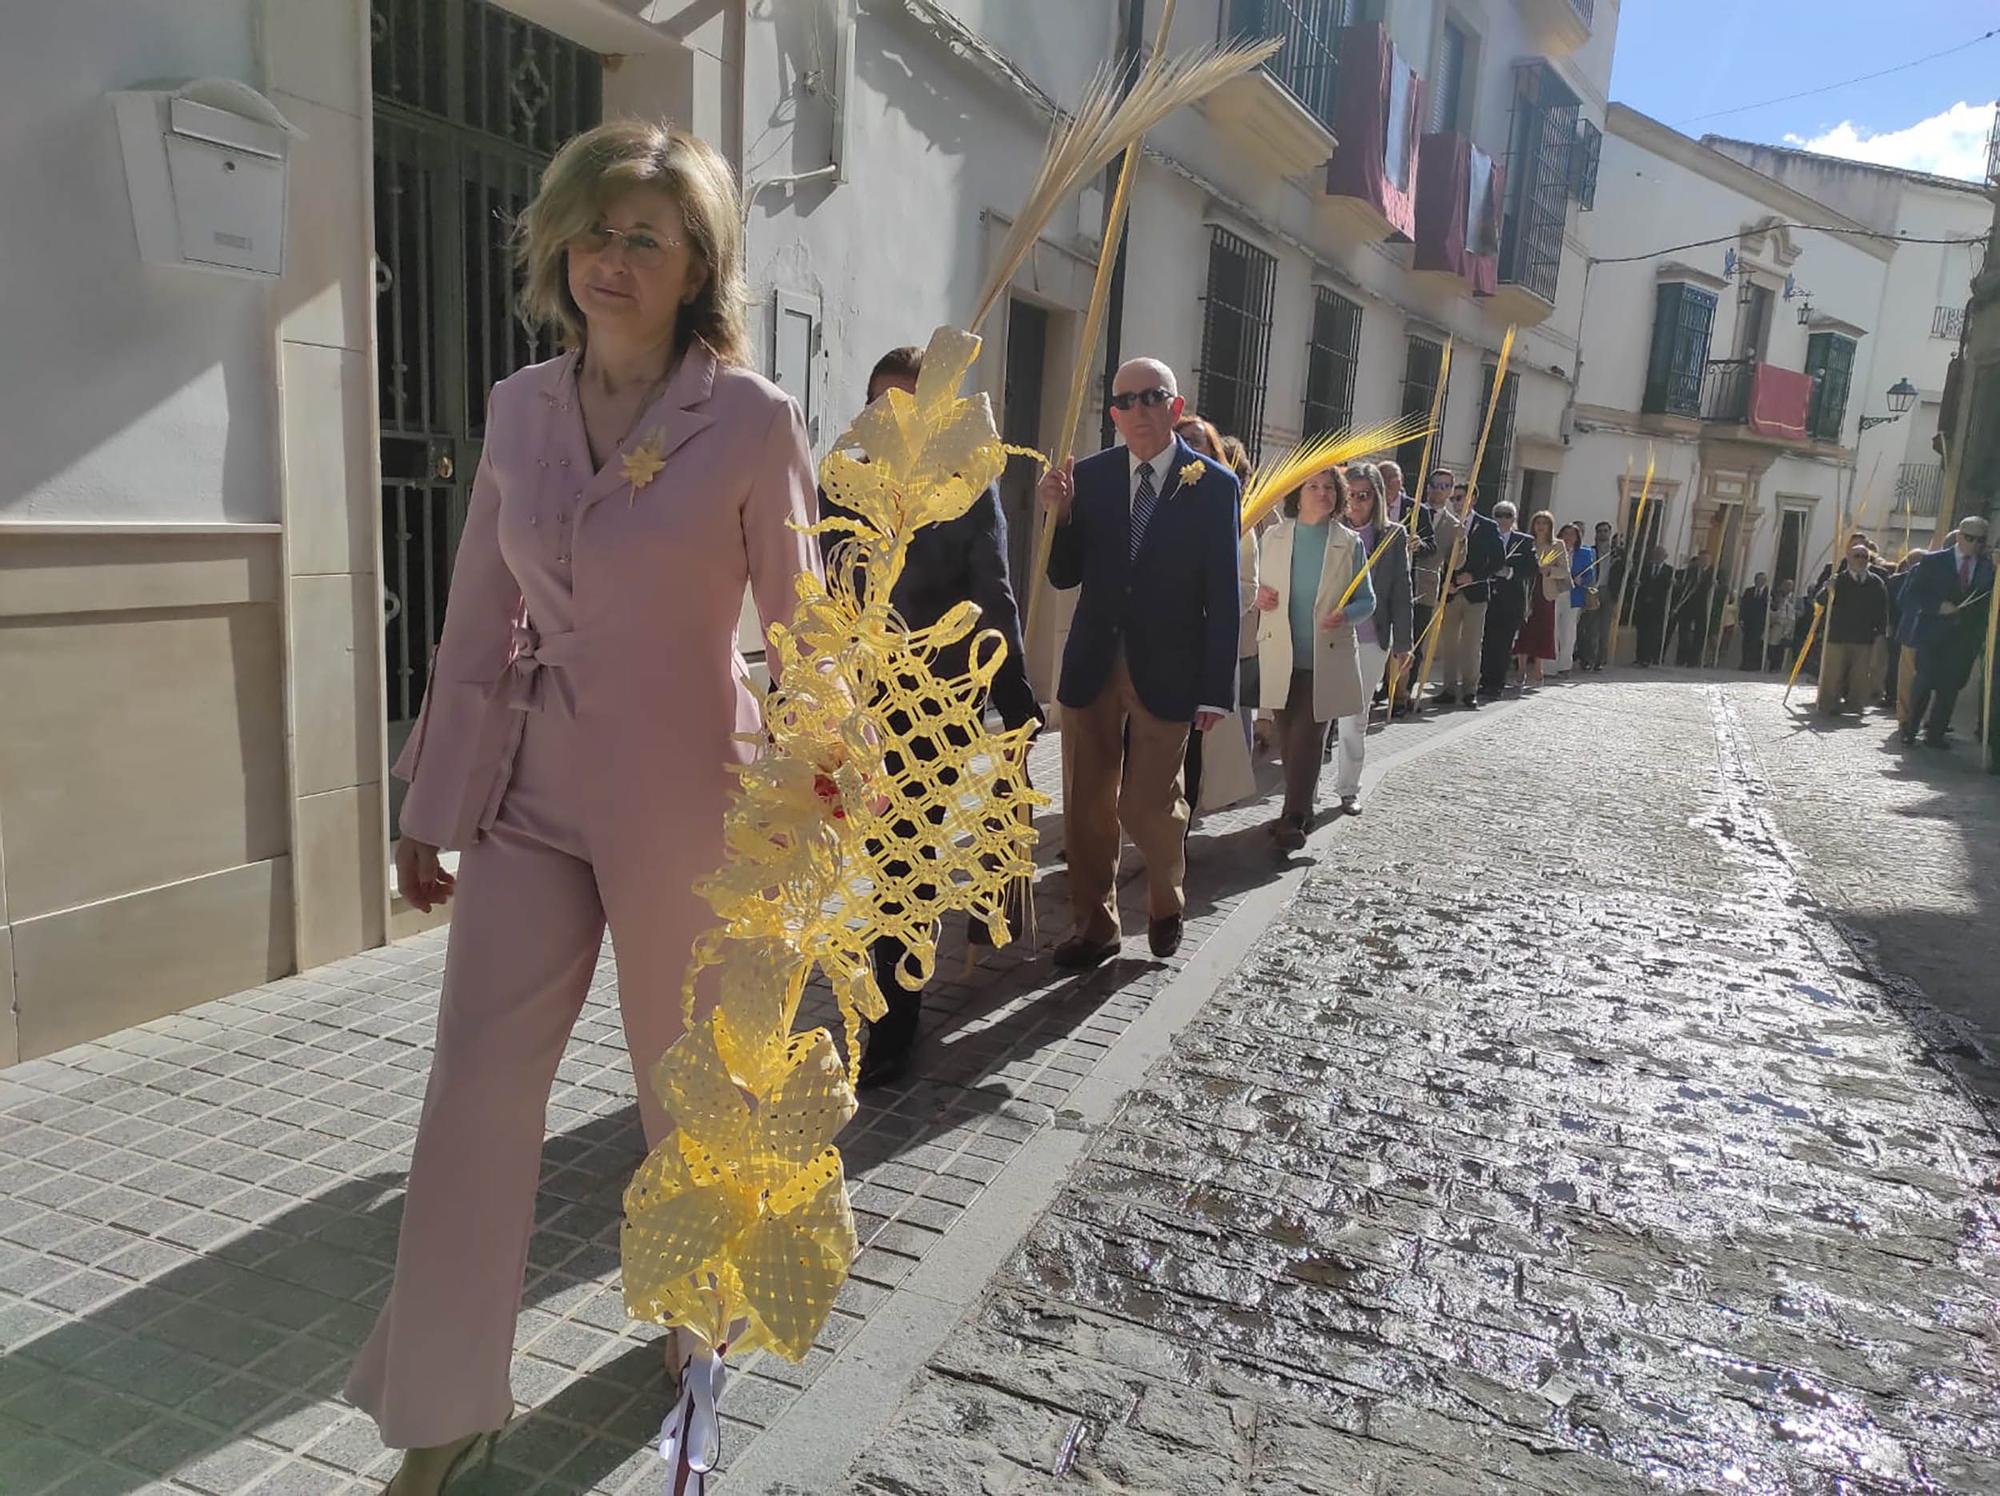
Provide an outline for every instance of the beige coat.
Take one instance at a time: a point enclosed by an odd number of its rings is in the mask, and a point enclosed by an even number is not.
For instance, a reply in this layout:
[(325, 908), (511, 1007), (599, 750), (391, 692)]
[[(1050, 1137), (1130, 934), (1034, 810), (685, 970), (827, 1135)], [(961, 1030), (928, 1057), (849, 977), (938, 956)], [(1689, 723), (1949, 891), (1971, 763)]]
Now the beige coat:
[[(1315, 645), (1311, 666), (1314, 678), (1313, 717), (1324, 723), (1362, 711), (1368, 699), (1362, 680), (1355, 631), (1347, 624), (1330, 630), (1318, 622), (1331, 612), (1356, 572), (1358, 536), (1337, 519), (1328, 520), (1331, 530), (1314, 603)], [(1259, 615), (1260, 706), (1275, 710), (1285, 706), (1294, 667), (1288, 592), (1292, 570), (1292, 547), (1298, 521), (1287, 516), (1262, 539), (1260, 570), (1264, 585), (1278, 592), (1278, 606)]]

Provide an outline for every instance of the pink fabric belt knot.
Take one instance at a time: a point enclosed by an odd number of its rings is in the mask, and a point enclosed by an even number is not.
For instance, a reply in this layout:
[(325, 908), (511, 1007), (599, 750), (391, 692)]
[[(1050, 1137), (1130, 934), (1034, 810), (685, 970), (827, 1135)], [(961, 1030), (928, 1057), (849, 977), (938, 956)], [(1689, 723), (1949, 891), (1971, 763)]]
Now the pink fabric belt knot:
[(488, 690), (488, 698), (522, 713), (544, 711), (550, 688), (543, 686), (543, 680), (552, 678), (555, 698), (565, 715), (575, 716), (575, 697), (565, 669), (580, 660), (584, 649), (578, 632), (539, 633), (529, 625), (518, 624), (514, 627), (512, 648), (506, 669)]

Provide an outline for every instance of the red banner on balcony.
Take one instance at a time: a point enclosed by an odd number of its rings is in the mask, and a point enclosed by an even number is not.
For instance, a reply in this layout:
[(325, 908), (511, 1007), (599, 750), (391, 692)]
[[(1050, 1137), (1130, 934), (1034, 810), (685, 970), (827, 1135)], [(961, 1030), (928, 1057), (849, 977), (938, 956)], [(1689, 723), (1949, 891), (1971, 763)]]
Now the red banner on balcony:
[(1810, 375), (1760, 362), (1754, 368), (1747, 425), (1758, 434), (1799, 440), (1805, 438), (1807, 414), (1813, 383)]
[(1442, 132), (1424, 136), (1421, 144), (1416, 212), (1415, 270), (1446, 272), (1463, 277), (1473, 295), (1490, 296), (1496, 291), (1500, 225), (1506, 170), (1459, 132)]
[(1343, 27), (1340, 42), (1335, 128), (1339, 144), (1327, 167), (1327, 194), (1358, 199), (1383, 217), (1389, 242), (1409, 242), (1414, 236), (1419, 165), (1418, 152), (1423, 86), (1416, 73), (1397, 50), (1380, 22)]

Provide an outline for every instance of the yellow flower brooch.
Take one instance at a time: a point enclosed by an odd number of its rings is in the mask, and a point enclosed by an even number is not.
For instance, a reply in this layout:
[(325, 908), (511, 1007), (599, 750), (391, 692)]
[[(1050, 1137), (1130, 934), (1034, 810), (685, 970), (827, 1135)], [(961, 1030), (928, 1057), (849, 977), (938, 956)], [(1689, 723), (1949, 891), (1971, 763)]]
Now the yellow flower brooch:
[(1204, 473), (1204, 466), (1202, 461), (1196, 460), (1188, 463), (1181, 468), (1178, 475), (1182, 486), (1191, 486), (1199, 482)]
[(663, 444), (661, 434), (656, 431), (648, 436), (646, 440), (625, 455), (622, 460), (622, 474), (630, 486), (629, 504), (636, 501), (637, 492), (652, 481), (664, 466)]

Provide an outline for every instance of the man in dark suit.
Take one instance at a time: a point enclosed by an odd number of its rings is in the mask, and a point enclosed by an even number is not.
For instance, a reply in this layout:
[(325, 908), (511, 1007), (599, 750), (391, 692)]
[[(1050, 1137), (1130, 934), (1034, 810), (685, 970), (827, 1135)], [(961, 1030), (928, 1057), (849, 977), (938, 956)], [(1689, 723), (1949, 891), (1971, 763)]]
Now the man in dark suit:
[(1491, 582), (1504, 562), (1504, 551), (1495, 522), (1471, 507), (1470, 493), (1463, 485), (1457, 485), (1450, 501), (1436, 519), (1439, 548), (1447, 574), (1448, 593), (1438, 646), (1440, 689), (1434, 700), (1439, 705), (1461, 704), (1468, 709), (1477, 709), (1481, 655)]
[(1494, 506), (1493, 519), (1501, 545), (1501, 562), (1490, 584), (1481, 658), (1479, 694), (1492, 701), (1503, 694), (1516, 639), (1527, 616), (1531, 589), (1539, 584), (1539, 567), (1532, 537), (1515, 528), (1517, 511), (1512, 502), (1503, 500)]
[(1634, 620), (1637, 631), (1636, 662), (1639, 667), (1647, 668), (1660, 664), (1663, 657), (1669, 612), (1674, 594), (1674, 572), (1667, 562), (1665, 546), (1656, 544), (1651, 549), (1648, 559), (1638, 576), (1634, 606)]
[(1763, 664), (1765, 628), (1768, 620), (1770, 598), (1766, 573), (1760, 572), (1755, 574), (1752, 586), (1744, 591), (1739, 598), (1736, 625), (1740, 648), (1740, 670), (1759, 671)]
[(1901, 739), (1914, 744), (1921, 724), (1926, 745), (1943, 748), (1958, 693), (1965, 684), (1985, 639), (1986, 610), (1993, 606), (1995, 567), (1981, 549), (1989, 527), (1983, 517), (1962, 518), (1949, 546), (1926, 555), (1910, 573), (1902, 594), (1898, 631), (1903, 648), (1915, 651), (1915, 670), (1909, 714), (1901, 720)]
[[(978, 628), (998, 631), (1006, 652), (990, 687), (990, 704), (1009, 728), (1045, 720), (1026, 673), (1019, 614), (1008, 576), (1006, 527), (997, 488), (989, 487), (963, 515), (920, 528), (911, 539), (904, 568), (891, 593), (892, 606), (911, 631), (931, 627), (959, 604), (969, 600), (979, 607)], [(918, 1032), (922, 993), (905, 988), (896, 973), (908, 950), (900, 939), (885, 936), (870, 947), (875, 976), (889, 1008), (885, 1016), (871, 1025), (858, 1080), (863, 1088), (891, 1083), (905, 1071)], [(870, 374), (867, 397), (871, 404), (893, 387), (914, 395), (922, 367), (923, 349), (903, 346), (883, 355)], [(974, 635), (939, 651), (934, 668), (941, 679), (965, 672)], [(937, 756), (935, 744), (895, 713), (890, 724), (899, 736), (908, 734), (913, 757), (927, 761)], [(829, 531), (819, 538), (830, 569), (846, 534)], [(821, 519), (855, 517), (821, 491)], [(891, 753), (887, 766), (892, 774), (901, 770)], [(929, 816), (941, 824), (944, 812), (939, 806)], [(865, 594), (864, 573), (856, 578)]]
[(1183, 920), (1184, 834), (1188, 813), (1181, 778), (1188, 732), (1209, 730), (1234, 709), (1239, 603), (1237, 570), (1241, 487), (1231, 470), (1198, 454), (1174, 433), (1185, 406), (1171, 368), (1141, 357), (1117, 370), (1109, 404), (1124, 445), (1050, 470), (1038, 490), (1055, 531), (1047, 575), (1057, 589), (1082, 588), (1065, 649), (1058, 690), (1065, 761), (1065, 835), (1075, 926), (1053, 958), (1064, 969), (1087, 969), (1118, 953), (1120, 938), (1115, 886), (1122, 824), (1144, 857), (1149, 883), (1149, 934), (1152, 953), (1165, 959), (1179, 948)]
[(1703, 663), (1703, 644), (1708, 631), (1711, 601), (1714, 595), (1716, 576), (1712, 559), (1705, 553), (1696, 557), (1685, 570), (1678, 584), (1673, 619), (1677, 639), (1676, 664), (1682, 667), (1699, 668)]

